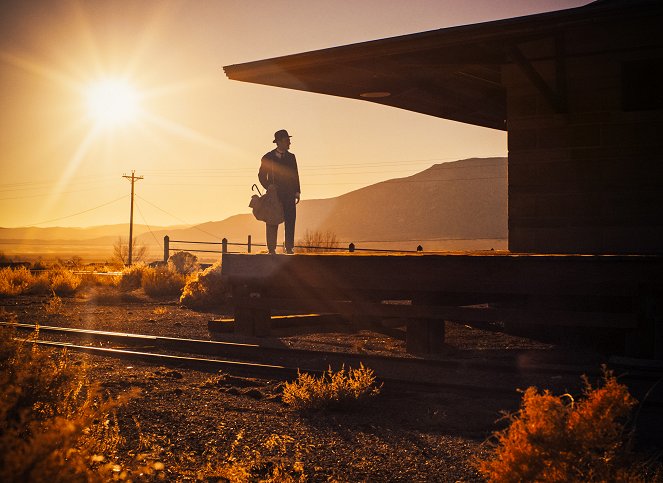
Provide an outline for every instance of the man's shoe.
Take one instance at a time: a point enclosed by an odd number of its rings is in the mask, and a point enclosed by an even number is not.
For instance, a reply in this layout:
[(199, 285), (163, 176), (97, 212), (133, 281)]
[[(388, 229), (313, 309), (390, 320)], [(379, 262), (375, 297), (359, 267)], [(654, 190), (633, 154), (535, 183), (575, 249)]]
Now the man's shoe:
[(286, 254), (294, 254), (294, 253), (293, 249), (286, 249)]
[(270, 250), (267, 252), (271, 255), (275, 255), (276, 253), (276, 251), (274, 250)]

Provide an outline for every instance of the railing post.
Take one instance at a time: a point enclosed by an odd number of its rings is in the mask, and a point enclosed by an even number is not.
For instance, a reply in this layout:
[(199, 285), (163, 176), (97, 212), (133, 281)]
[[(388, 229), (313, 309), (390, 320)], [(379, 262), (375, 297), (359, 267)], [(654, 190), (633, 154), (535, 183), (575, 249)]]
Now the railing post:
[(167, 263), (169, 258), (169, 236), (165, 234), (164, 239), (164, 246), (163, 259), (164, 263)]
[(251, 235), (248, 235), (247, 249), (247, 253), (251, 254), (251, 245), (252, 239)]
[(350, 243), (349, 246), (349, 252), (352, 253), (355, 251), (355, 247), (354, 243)]
[(222, 241), (222, 252), (223, 254), (228, 253), (228, 242), (226, 238), (223, 238)]

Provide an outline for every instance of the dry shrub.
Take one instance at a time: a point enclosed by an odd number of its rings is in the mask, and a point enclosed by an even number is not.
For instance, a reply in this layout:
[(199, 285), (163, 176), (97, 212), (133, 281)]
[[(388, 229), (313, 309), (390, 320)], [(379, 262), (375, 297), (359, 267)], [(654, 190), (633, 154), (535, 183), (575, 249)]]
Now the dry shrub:
[(126, 292), (135, 290), (141, 287), (143, 275), (145, 271), (148, 267), (142, 263), (138, 263), (124, 268), (118, 285), (119, 289)]
[(7, 268), (0, 270), (0, 295), (9, 296), (14, 296), (24, 294), (44, 295), (54, 292), (57, 294), (66, 296), (71, 295), (77, 290), (81, 282), (81, 278), (74, 274), (69, 270), (58, 268), (53, 268), (47, 271), (34, 275), (27, 268), (21, 267), (16, 270)]
[(53, 292), (52, 287), (51, 281), (48, 271), (43, 271), (33, 275), (28, 287), (26, 287), (25, 293), (36, 295), (45, 295), (49, 294)]
[(111, 275), (90, 273), (86, 273), (81, 275), (81, 283), (78, 289), (84, 289), (106, 287), (118, 287), (121, 280), (121, 276), (115, 275)]
[(627, 387), (619, 383), (610, 371), (604, 370), (604, 382), (602, 387), (593, 388), (585, 377), (585, 386), (582, 397), (576, 402), (570, 395), (554, 396), (547, 389), (541, 393), (534, 387), (528, 388), (524, 393), (520, 410), (509, 416), (510, 426), (495, 434), (496, 439), (493, 453), (489, 458), (478, 462), (478, 469), (488, 481), (500, 482), (539, 481), (561, 482), (582, 481), (642, 481), (629, 461), (631, 455), (625, 450), (624, 426), (632, 408), (637, 402), (629, 393)]
[(186, 251), (179, 251), (168, 258), (168, 265), (170, 269), (184, 275), (190, 274), (199, 270), (200, 267), (196, 256)]
[(12, 296), (19, 295), (25, 292), (31, 284), (33, 280), (33, 277), (30, 271), (24, 267), (20, 267), (16, 269), (8, 267), (0, 270), (0, 296)]
[(142, 288), (148, 296), (153, 297), (181, 296), (180, 295), (186, 282), (185, 276), (167, 268), (163, 267), (152, 268), (148, 267), (143, 270), (142, 281)]
[(304, 239), (297, 241), (298, 251), (308, 253), (332, 251), (340, 246), (337, 235), (330, 231), (323, 232), (318, 230), (314, 231), (305, 230)]
[(44, 304), (44, 309), (46, 313), (50, 315), (61, 314), (63, 310), (63, 303), (61, 298), (53, 292), (52, 296), (47, 303)]
[(229, 452), (224, 456), (218, 454), (215, 448), (211, 448), (208, 452), (208, 463), (197, 473), (197, 481), (219, 481), (242, 482), (257, 481), (265, 483), (291, 483), (308, 481), (301, 454), (294, 438), (286, 435), (272, 434), (268, 440), (256, 445), (243, 444), (244, 432), (240, 431), (231, 445)]
[(65, 296), (73, 295), (76, 291), (81, 283), (81, 277), (80, 277), (69, 270), (63, 269), (54, 269), (47, 272), (51, 287), (51, 290), (58, 295)]
[(16, 340), (14, 330), (3, 327), (0, 331), (0, 385), (3, 389), (3, 396), (0, 400), (0, 481), (40, 481), (59, 482), (82, 481), (107, 481), (112, 479), (112, 471), (118, 467), (107, 462), (112, 459), (120, 441), (117, 425), (112, 416), (113, 410), (125, 402), (126, 398), (114, 401), (102, 398), (95, 386), (90, 385), (84, 367), (71, 365), (65, 351), (38, 348), (30, 343)]
[(380, 393), (381, 386), (375, 386), (375, 377), (373, 371), (360, 364), (360, 369), (347, 369), (347, 372), (343, 366), (338, 372), (333, 372), (330, 367), (319, 379), (307, 373), (299, 373), (297, 381), (286, 383), (283, 392), (283, 402), (298, 410), (321, 409), (343, 409), (363, 401)]
[(197, 309), (222, 305), (227, 301), (228, 290), (222, 280), (221, 273), (221, 262), (217, 262), (203, 271), (195, 274), (188, 280), (184, 288), (180, 299), (180, 303), (187, 307)]
[(157, 316), (162, 316), (168, 314), (168, 308), (163, 306), (158, 306), (160, 307), (155, 307), (153, 310), (153, 314)]
[[(123, 267), (129, 263), (129, 241), (121, 237), (118, 237), (116, 241), (113, 245), (112, 263), (117, 267)], [(139, 243), (137, 237), (132, 237), (132, 262), (134, 263), (143, 261), (147, 254), (148, 249), (146, 245)]]

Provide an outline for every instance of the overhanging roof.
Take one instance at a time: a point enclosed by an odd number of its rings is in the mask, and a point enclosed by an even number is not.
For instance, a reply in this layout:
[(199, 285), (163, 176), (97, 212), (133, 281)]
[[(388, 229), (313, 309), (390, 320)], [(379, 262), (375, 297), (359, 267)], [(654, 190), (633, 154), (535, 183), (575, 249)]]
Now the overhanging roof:
[(644, 5), (660, 7), (661, 2), (648, 0), (601, 0), (583, 7), (509, 19), (443, 29), (360, 43), (223, 67), (229, 79), (369, 101), (443, 118), (506, 131), (506, 89), (502, 82), (502, 65), (513, 59), (513, 48), (521, 43), (541, 38), (555, 37), (569, 27), (598, 22), (604, 19), (624, 18), (625, 13), (633, 14)]

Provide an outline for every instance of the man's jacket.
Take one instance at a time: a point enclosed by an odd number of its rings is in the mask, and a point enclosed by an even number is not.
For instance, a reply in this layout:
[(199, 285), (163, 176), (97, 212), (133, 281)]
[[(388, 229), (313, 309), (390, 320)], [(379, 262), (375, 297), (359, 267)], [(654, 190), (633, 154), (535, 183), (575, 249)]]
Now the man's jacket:
[(276, 155), (276, 150), (272, 150), (263, 156), (258, 174), (258, 178), (262, 186), (266, 189), (272, 184), (276, 185), (279, 196), (282, 199), (290, 198), (301, 192), (297, 164), (295, 155), (287, 150), (280, 158)]

